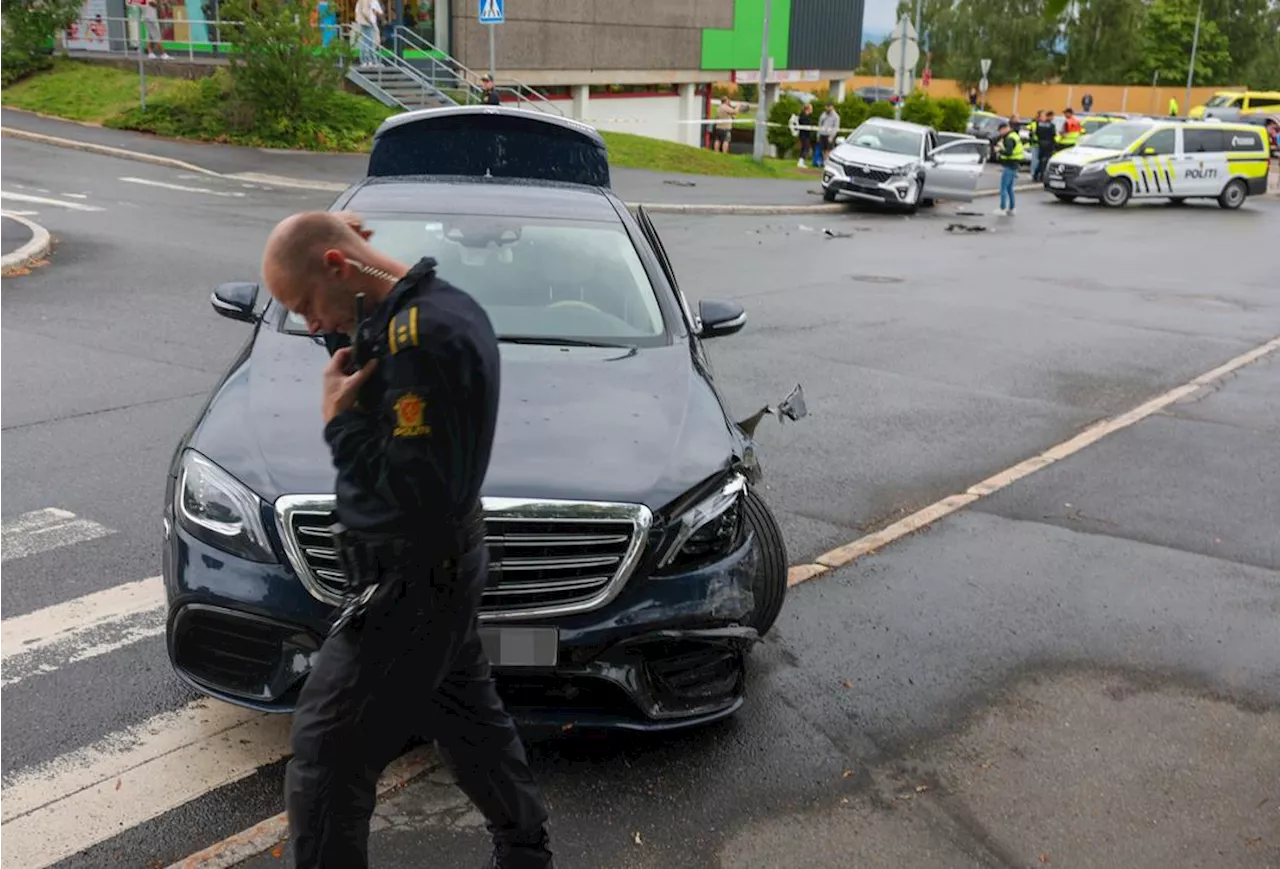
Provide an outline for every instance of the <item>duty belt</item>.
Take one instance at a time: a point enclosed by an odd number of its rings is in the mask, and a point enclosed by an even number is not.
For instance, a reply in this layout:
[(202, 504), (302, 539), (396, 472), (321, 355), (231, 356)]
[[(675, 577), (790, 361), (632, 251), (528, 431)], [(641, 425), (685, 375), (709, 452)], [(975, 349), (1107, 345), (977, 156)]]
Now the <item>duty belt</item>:
[(345, 573), (347, 598), (330, 628), (329, 636), (335, 636), (349, 626), (358, 631), (369, 604), (385, 576), (396, 569), (411, 569), (415, 566), (449, 568), (462, 555), (484, 544), (485, 533), (482, 509), (477, 505), (466, 517), (441, 529), (412, 537), (401, 534), (374, 535), (366, 532), (352, 532), (337, 522), (331, 526), (339, 562)]
[(377, 584), (386, 574), (409, 565), (436, 566), (456, 559), (483, 544), (485, 535), (483, 511), (477, 504), (466, 516), (443, 527), (427, 528), (411, 533), (374, 533), (350, 530), (338, 523), (331, 526), (338, 559), (345, 575), (347, 591), (357, 595), (368, 586)]

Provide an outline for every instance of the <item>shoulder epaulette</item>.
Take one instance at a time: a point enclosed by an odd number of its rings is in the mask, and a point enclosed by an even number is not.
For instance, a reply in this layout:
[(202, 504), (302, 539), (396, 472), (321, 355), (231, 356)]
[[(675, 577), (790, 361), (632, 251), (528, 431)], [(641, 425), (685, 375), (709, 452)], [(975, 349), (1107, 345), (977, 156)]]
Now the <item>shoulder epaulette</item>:
[(390, 354), (394, 355), (404, 350), (419, 346), (418, 319), (419, 313), (417, 305), (410, 306), (396, 314), (392, 319), (388, 327), (387, 341)]

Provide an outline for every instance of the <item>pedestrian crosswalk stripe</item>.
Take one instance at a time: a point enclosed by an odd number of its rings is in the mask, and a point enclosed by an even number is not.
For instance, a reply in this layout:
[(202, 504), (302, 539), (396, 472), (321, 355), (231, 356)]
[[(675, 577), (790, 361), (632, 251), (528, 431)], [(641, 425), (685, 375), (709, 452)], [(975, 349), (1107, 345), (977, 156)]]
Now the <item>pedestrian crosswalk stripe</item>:
[(77, 518), (75, 514), (59, 508), (50, 507), (26, 513), (12, 520), (5, 522), (0, 530), (0, 561), (7, 562), (113, 534), (113, 530), (93, 521)]
[(164, 632), (164, 591), (161, 577), (155, 576), (121, 585), (0, 622), (0, 659), (3, 663), (3, 686), (7, 687), (35, 675), (52, 673), (71, 664), (107, 654)]
[(105, 737), (91, 745), (8, 776), (0, 793), (4, 866), (42, 869), (161, 815), (207, 793), (253, 775), (260, 768), (281, 759), (287, 753), (290, 716), (247, 711), (215, 700), (201, 700)]
[(29, 194), (16, 193), (9, 191), (0, 191), (0, 201), (9, 200), (59, 206), (74, 210), (93, 212), (100, 212), (106, 210), (101, 207), (78, 202), (70, 202), (63, 200)]

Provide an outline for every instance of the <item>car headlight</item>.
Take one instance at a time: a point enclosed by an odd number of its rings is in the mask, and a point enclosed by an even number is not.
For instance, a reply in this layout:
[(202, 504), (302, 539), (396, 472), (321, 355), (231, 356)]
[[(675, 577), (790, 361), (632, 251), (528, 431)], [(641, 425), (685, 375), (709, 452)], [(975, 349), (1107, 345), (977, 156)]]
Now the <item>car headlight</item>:
[(1086, 164), (1081, 168), (1081, 174), (1091, 174), (1100, 171), (1104, 168), (1104, 161), (1099, 161)]
[(898, 177), (905, 177), (914, 173), (916, 167), (912, 164), (907, 164), (895, 168), (890, 171), (891, 176)]
[(197, 452), (189, 450), (184, 453), (175, 492), (175, 512), (182, 527), (193, 536), (214, 547), (250, 561), (271, 562), (276, 560), (261, 518), (262, 500), (227, 472)]
[(740, 540), (744, 519), (743, 496), (746, 490), (746, 478), (736, 473), (711, 494), (684, 510), (676, 520), (677, 530), (658, 564), (659, 570), (677, 567), (688, 569), (726, 555)]

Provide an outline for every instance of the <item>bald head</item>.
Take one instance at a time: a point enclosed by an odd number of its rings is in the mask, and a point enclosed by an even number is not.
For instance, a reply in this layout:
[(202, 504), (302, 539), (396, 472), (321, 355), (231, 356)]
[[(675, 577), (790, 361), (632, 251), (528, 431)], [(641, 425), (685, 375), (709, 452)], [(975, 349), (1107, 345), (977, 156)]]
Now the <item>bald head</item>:
[(368, 231), (361, 231), (359, 218), (355, 214), (314, 211), (292, 215), (280, 221), (269, 235), (264, 249), (262, 265), (263, 278), (271, 295), (289, 310), (304, 319), (313, 332), (350, 332), (355, 294), (363, 292), (376, 304), (386, 295), (392, 283), (384, 276), (370, 274), (370, 267), (398, 279), (408, 268), (384, 256), (367, 241)]

